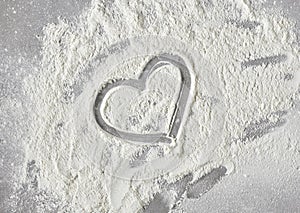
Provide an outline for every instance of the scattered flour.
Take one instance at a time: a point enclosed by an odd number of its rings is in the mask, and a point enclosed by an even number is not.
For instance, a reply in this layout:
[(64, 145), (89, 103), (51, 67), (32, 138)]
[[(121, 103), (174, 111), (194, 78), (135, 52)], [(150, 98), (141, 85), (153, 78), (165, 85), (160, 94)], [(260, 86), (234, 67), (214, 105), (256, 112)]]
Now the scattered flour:
[[(284, 124), (283, 118), (299, 97), (299, 49), (293, 23), (278, 12), (264, 10), (258, 3), (254, 5), (249, 1), (232, 0), (228, 1), (211, 0), (165, 1), (152, 0), (140, 1), (107, 1), (93, 0), (90, 8), (74, 21), (59, 19), (58, 24), (49, 24), (44, 29), (42, 60), (39, 75), (26, 78), (24, 89), (35, 105), (31, 112), (30, 133), (26, 146), (26, 156), (27, 162), (35, 161), (39, 170), (38, 181), (39, 187), (57, 196), (61, 200), (58, 208), (59, 212), (137, 212), (151, 200), (155, 194), (161, 191), (161, 186), (178, 180), (192, 171), (195, 180), (221, 165), (228, 166), (227, 175), (236, 171), (235, 162), (239, 157), (250, 153), (257, 154), (255, 150), (279, 150), (267, 136), (263, 144), (252, 143), (257, 138), (262, 137), (272, 130)], [(181, 133), (173, 144), (160, 144), (153, 146), (130, 143), (104, 133), (98, 127), (93, 116), (93, 106), (95, 96), (103, 84), (111, 79), (130, 78), (137, 78), (150, 58), (165, 51), (178, 54), (186, 60), (194, 77), (191, 106), (187, 110), (188, 115)], [(163, 67), (168, 71), (159, 71), (149, 79), (150, 90), (140, 93), (132, 88), (122, 89), (110, 96), (105, 113), (109, 122), (123, 130), (138, 132), (164, 131), (171, 118), (176, 88), (181, 82), (175, 67)], [(140, 42), (144, 45), (138, 50), (131, 47)]]

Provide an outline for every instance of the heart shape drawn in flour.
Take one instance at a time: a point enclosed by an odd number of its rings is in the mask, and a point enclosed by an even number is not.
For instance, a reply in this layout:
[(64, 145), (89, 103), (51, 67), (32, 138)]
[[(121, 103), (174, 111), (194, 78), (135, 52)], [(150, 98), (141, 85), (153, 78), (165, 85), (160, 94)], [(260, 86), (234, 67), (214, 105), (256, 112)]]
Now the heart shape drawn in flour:
[[(158, 143), (170, 143), (178, 137), (180, 130), (183, 124), (183, 120), (187, 110), (188, 101), (190, 97), (191, 93), (191, 74), (184, 61), (181, 57), (177, 55), (167, 54), (161, 54), (153, 58), (147, 63), (138, 79), (124, 79), (116, 81), (112, 83), (106, 84), (105, 87), (100, 90), (96, 97), (94, 105), (94, 115), (97, 123), (101, 129), (110, 134), (117, 137), (130, 141), (153, 144)], [(120, 86), (127, 86), (135, 88), (141, 91), (145, 90), (146, 85), (146, 81), (150, 75), (154, 73), (157, 69), (166, 65), (172, 65), (179, 69), (180, 73), (181, 83), (178, 96), (176, 99), (176, 102), (172, 117), (168, 126), (168, 131), (159, 133), (134, 133), (120, 130), (114, 127), (106, 121), (104, 117), (103, 108), (105, 100), (105, 96), (113, 89)]]

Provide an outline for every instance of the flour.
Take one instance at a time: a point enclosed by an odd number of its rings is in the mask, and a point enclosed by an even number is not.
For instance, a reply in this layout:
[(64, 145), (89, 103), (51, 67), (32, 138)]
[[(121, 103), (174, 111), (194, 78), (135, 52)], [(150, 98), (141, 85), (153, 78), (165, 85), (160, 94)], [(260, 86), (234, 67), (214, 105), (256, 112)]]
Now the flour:
[[(180, 180), (185, 174), (192, 173), (194, 181), (221, 165), (227, 167), (227, 175), (239, 169), (234, 167), (240, 156), (253, 154), (266, 148), (275, 152), (280, 148), (272, 146), (272, 140), (266, 137), (264, 144), (254, 144), (255, 139), (262, 137), (274, 129), (283, 125), (282, 120), (285, 114), (299, 98), (299, 49), (293, 23), (279, 13), (267, 12), (258, 4), (253, 6), (249, 1), (207, 1), (157, 1), (153, 0), (141, 1), (101, 1), (95, 0), (87, 10), (73, 22), (61, 19), (57, 24), (50, 24), (44, 28), (42, 59), (39, 75), (26, 78), (24, 89), (35, 105), (32, 110), (31, 131), (26, 146), (26, 157), (28, 162), (35, 160), (39, 173), (38, 179), (39, 187), (56, 195), (61, 201), (58, 207), (59, 211), (82, 212), (135, 212), (140, 210), (169, 184)], [(169, 144), (135, 144), (105, 133), (98, 126), (93, 115), (94, 100), (103, 85), (113, 79), (137, 79), (144, 67), (151, 58), (166, 52), (180, 55), (186, 62), (193, 75), (190, 104), (186, 110), (186, 118), (176, 140)], [(141, 91), (131, 87), (123, 88), (112, 92), (108, 98), (104, 112), (107, 121), (118, 129), (136, 133), (166, 132), (170, 123), (178, 95), (178, 87), (181, 83), (177, 68), (169, 65), (160, 69), (148, 79), (148, 89)], [(178, 192), (169, 197), (169, 206), (178, 197)]]

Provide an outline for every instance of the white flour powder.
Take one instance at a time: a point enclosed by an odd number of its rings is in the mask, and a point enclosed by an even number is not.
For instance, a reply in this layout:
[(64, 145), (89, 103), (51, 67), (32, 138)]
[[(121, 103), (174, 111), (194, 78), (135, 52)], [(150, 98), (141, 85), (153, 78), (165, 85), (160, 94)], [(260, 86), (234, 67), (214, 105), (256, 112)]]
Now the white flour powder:
[[(253, 5), (247, 0), (236, 0), (224, 1), (214, 0), (160, 1), (156, 0), (136, 1), (102, 1), (94, 0), (89, 9), (74, 21), (60, 19), (58, 24), (50, 24), (44, 28), (42, 59), (39, 75), (27, 77), (25, 84), (25, 89), (35, 105), (31, 117), (31, 133), (26, 145), (26, 157), (28, 162), (34, 160), (39, 170), (38, 181), (39, 187), (56, 195), (62, 201), (58, 211), (85, 212), (136, 212), (148, 203), (165, 186), (192, 172), (194, 181), (221, 165), (227, 167), (227, 174), (238, 169), (240, 156), (257, 154), (257, 150), (270, 150), (271, 154), (282, 148), (278, 145), (274, 146), (274, 141), (266, 137), (263, 144), (256, 144), (254, 140), (264, 136), (273, 129), (283, 124), (283, 117), (299, 97), (299, 49), (293, 23), (282, 15), (273, 11), (269, 13), (258, 5)], [(112, 79), (137, 79), (147, 62), (154, 56), (163, 53), (178, 54), (186, 61), (193, 78), (191, 94), (192, 101), (187, 109), (187, 116), (177, 140), (169, 144), (152, 145), (129, 143), (101, 131), (93, 116), (93, 107), (95, 96), (103, 85)], [(170, 65), (162, 68), (149, 77), (146, 90), (142, 91), (129, 87), (114, 91), (109, 97), (104, 111), (107, 121), (117, 128), (127, 131), (137, 133), (165, 132), (170, 122), (178, 94), (178, 88), (181, 83), (177, 67)], [(176, 193), (167, 192), (171, 204), (176, 198)], [(140, 42), (144, 45), (135, 50), (133, 47)]]

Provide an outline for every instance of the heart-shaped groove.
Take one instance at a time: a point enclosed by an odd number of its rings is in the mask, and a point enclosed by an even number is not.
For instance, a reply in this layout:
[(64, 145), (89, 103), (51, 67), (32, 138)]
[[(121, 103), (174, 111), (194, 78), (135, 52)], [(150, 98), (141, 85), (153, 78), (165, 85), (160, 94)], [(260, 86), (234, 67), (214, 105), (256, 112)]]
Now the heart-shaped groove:
[[(110, 83), (106, 84), (105, 87), (100, 90), (96, 97), (94, 107), (94, 114), (96, 121), (101, 128), (101, 129), (110, 134), (123, 139), (136, 142), (145, 143), (171, 143), (172, 141), (177, 139), (178, 135), (180, 129), (183, 124), (183, 119), (185, 115), (190, 93), (191, 89), (191, 74), (184, 61), (181, 57), (177, 55), (167, 54), (161, 54), (151, 59), (146, 65), (138, 79), (124, 79), (120, 80)], [(146, 134), (132, 133), (120, 130), (118, 130), (105, 121), (102, 111), (102, 104), (104, 103), (105, 97), (110, 90), (119, 86), (128, 86), (139, 89), (140, 91), (145, 90), (147, 78), (157, 69), (165, 65), (169, 65), (169, 64), (173, 65), (180, 70), (181, 84), (178, 97), (177, 97), (175, 106), (169, 126), (167, 132)]]

